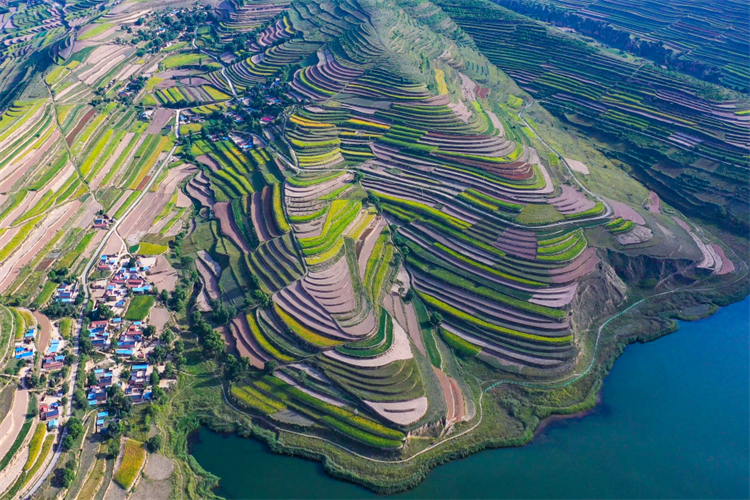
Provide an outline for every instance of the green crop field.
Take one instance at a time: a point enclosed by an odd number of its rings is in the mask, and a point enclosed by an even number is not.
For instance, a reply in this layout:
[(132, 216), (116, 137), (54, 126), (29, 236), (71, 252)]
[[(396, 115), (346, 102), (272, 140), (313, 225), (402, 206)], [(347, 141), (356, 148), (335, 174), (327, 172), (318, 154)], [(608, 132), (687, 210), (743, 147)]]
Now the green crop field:
[[(0, 419), (28, 404), (28, 417), (10, 421), (12, 438), (0, 463), (6, 498), (216, 497), (223, 471), (206, 470), (190, 456), (190, 435), (201, 427), (262, 440), (275, 452), (321, 460), (329, 474), (389, 495), (414, 487), (437, 465), (484, 448), (525, 445), (550, 415), (588, 410), (623, 345), (651, 340), (675, 330), (675, 318), (701, 318), (747, 295), (750, 222), (750, 82), (747, 8), (738, 0), (715, 3), (569, 0), (267, 0), (189, 3), (46, 1), (0, 4), (0, 365)], [(93, 369), (115, 371), (104, 401), (90, 407)], [(57, 432), (36, 420), (40, 407), (64, 396)], [(46, 350), (60, 336), (63, 366), (50, 365)], [(100, 319), (112, 320), (107, 343), (88, 327)], [(138, 321), (145, 334), (132, 345), (120, 339)], [(32, 328), (36, 355), (25, 354), (24, 335)], [(59, 455), (51, 446), (67, 431)], [(133, 367), (148, 363), (145, 380)], [(93, 412), (108, 411), (97, 427)], [(149, 292), (131, 288), (143, 279)]]
[(145, 319), (154, 303), (155, 299), (152, 295), (136, 295), (131, 300), (124, 318), (129, 320), (136, 321), (141, 321)]

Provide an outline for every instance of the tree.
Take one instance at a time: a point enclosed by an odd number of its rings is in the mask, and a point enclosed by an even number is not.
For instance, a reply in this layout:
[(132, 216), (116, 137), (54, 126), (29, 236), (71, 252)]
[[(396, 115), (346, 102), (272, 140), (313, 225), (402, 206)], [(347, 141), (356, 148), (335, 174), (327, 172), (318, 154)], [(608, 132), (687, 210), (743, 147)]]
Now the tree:
[(102, 320), (108, 320), (114, 317), (114, 313), (108, 305), (104, 304), (100, 304), (90, 315), (90, 316), (93, 321)]
[(67, 451), (73, 448), (74, 444), (74, 438), (69, 434), (63, 439), (62, 444), (63, 450)]
[(161, 387), (157, 386), (152, 388), (152, 397), (153, 401), (158, 402), (162, 400), (164, 398), (165, 394), (164, 390)]
[(79, 339), (79, 354), (91, 354), (94, 350), (93, 345), (89, 337), (85, 336), (86, 335), (81, 335)]
[(148, 439), (147, 444), (147, 448), (149, 452), (154, 453), (158, 452), (161, 448), (162, 444), (162, 439), (160, 435), (156, 435)]
[(150, 384), (153, 386), (158, 386), (160, 381), (159, 372), (155, 369), (151, 372), (150, 379)]
[(278, 361), (274, 359), (267, 361), (264, 366), (264, 371), (267, 373), (272, 373), (277, 369), (278, 369), (279, 365)]
[(71, 417), (68, 421), (67, 426), (68, 431), (68, 435), (73, 437), (73, 439), (77, 439), (81, 435), (83, 434), (84, 430), (82, 423), (79, 418), (75, 417)]
[(438, 312), (436, 312), (430, 315), (430, 322), (433, 326), (438, 327), (440, 326), (443, 320), (443, 316)]
[(110, 420), (110, 421), (107, 426), (107, 431), (108, 435), (114, 438), (115, 437), (119, 435), (121, 431), (121, 426), (119, 422), (115, 420)]
[(185, 356), (182, 354), (178, 354), (174, 356), (173, 361), (175, 365), (176, 368), (179, 369), (185, 364), (186, 360)]
[(62, 486), (65, 488), (69, 488), (72, 484), (75, 478), (75, 470), (67, 467), (63, 470), (61, 479), (62, 481)]
[(175, 371), (172, 363), (166, 363), (164, 370), (162, 374), (165, 378), (169, 379), (174, 378), (175, 374)]
[(151, 338), (156, 332), (156, 327), (153, 325), (149, 325), (144, 328), (142, 333), (145, 338)]
[(165, 360), (167, 356), (167, 352), (165, 348), (161, 345), (154, 348), (149, 355), (149, 359), (155, 363), (159, 364)]
[(44, 310), (44, 314), (49, 317), (53, 319), (59, 318), (67, 316), (72, 317), (76, 316), (76, 309), (73, 305), (69, 303), (53, 302)]
[(73, 395), (73, 406), (78, 409), (83, 409), (87, 407), (87, 400), (85, 392), (81, 389), (77, 389)]
[(184, 350), (184, 343), (182, 340), (178, 340), (174, 343), (173, 348), (173, 352), (177, 354), (182, 353)]
[(109, 404), (112, 409), (117, 410), (123, 415), (128, 415), (132, 409), (132, 402), (130, 398), (125, 395), (122, 389), (119, 385), (113, 385), (108, 388)]
[(271, 299), (269, 295), (262, 290), (257, 289), (253, 291), (253, 296), (258, 303), (263, 307), (269, 307), (271, 304)]

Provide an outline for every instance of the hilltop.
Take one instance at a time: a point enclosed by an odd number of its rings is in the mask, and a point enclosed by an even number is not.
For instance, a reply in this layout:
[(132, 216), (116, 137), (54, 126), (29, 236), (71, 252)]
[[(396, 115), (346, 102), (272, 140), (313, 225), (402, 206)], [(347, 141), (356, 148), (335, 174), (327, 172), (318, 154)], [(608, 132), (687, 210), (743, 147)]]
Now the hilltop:
[(592, 408), (603, 379), (624, 346), (675, 331), (675, 319), (698, 319), (747, 294), (747, 178), (749, 100), (740, 90), (678, 74), (485, 1), (356, 0), (230, 1), (209, 4), (164, 1), (9, 4), (2, 17), (6, 37), (0, 74), (0, 349), (7, 383), (0, 393), (0, 423), (12, 438), (0, 443), (0, 470), (8, 466), (5, 495), (84, 498), (119, 497), (165, 498), (178, 490), (189, 498), (209, 498), (218, 479), (204, 472), (188, 453), (188, 435), (201, 425), (263, 439), (273, 450), (323, 461), (327, 472), (387, 494), (412, 487), (438, 464), (485, 448), (528, 443), (543, 418)]

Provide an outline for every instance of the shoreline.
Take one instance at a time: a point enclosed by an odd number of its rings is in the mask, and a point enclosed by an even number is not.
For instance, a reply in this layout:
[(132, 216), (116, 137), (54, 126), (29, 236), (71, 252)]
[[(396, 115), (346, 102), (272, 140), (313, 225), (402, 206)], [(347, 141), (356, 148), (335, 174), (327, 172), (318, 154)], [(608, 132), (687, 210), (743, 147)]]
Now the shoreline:
[(595, 402), (593, 406), (570, 414), (553, 414), (540, 420), (539, 424), (533, 433), (532, 441), (545, 434), (546, 431), (554, 427), (558, 423), (570, 420), (581, 420), (595, 413), (602, 403), (602, 389), (600, 388), (597, 393), (595, 398)]

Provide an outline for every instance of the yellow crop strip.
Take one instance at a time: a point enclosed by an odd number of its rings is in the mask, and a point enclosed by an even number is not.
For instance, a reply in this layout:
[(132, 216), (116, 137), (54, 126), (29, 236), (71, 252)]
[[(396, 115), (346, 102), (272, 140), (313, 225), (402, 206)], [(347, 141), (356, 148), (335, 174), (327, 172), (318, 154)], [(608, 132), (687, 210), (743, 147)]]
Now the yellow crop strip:
[(450, 305), (443, 302), (436, 298), (421, 292), (417, 292), (425, 303), (434, 308), (468, 323), (494, 332), (546, 343), (567, 343), (573, 340), (573, 334), (560, 337), (549, 337), (521, 332), (493, 324), (465, 313), (458, 309)]

